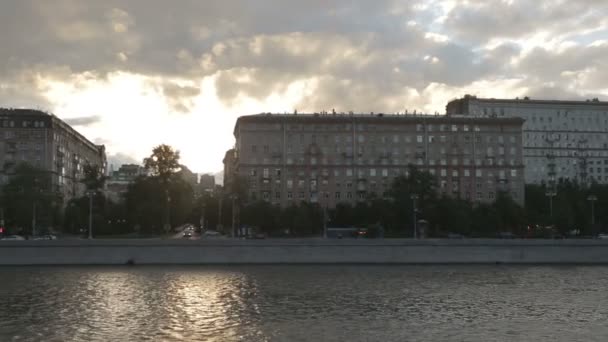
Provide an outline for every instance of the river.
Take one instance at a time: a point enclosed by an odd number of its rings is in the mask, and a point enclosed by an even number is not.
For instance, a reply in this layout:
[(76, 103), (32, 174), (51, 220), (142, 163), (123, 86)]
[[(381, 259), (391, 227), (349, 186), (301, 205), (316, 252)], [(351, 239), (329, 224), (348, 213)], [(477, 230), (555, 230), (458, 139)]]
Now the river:
[(63, 267), (0, 267), (0, 341), (407, 341), (606, 341), (608, 337), (608, 267), (600, 266), (399, 266), (267, 266), (203, 266)]

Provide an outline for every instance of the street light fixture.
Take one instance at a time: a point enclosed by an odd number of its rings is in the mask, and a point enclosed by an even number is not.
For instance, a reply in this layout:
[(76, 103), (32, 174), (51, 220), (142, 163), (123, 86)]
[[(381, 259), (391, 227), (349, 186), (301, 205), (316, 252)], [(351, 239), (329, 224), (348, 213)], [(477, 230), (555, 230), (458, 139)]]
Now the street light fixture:
[(417, 201), (419, 198), (419, 196), (417, 194), (413, 194), (412, 193), (411, 198), (413, 202), (413, 215), (414, 239), (416, 239), (418, 238), (417, 233), (417, 222), (416, 215), (417, 209), (416, 207)]

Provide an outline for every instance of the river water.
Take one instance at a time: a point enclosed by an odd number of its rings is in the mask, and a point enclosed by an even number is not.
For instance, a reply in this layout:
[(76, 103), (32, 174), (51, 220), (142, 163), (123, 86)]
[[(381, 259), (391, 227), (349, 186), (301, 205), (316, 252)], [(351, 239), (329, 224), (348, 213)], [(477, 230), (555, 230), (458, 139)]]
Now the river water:
[(110, 267), (0, 267), (0, 341), (376, 341), (608, 341), (608, 267), (485, 266), (316, 266), (306, 266), (162, 267), (158, 266)]

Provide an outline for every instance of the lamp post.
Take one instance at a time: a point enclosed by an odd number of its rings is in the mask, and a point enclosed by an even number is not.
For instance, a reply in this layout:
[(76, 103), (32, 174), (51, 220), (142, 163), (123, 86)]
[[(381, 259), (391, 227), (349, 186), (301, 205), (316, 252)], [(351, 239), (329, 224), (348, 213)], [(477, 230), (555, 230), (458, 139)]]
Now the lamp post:
[(232, 236), (233, 238), (236, 237), (237, 233), (236, 228), (236, 222), (237, 210), (236, 206), (237, 201), (237, 197), (234, 193), (231, 197), (232, 201), (232, 228), (231, 226)]
[(92, 213), (93, 209), (93, 198), (95, 194), (95, 191), (91, 190), (89, 190), (88, 192), (87, 190), (87, 195), (89, 198), (89, 220), (88, 235), (88, 239), (92, 239), (92, 227), (93, 217)]
[(327, 213), (327, 208), (325, 205), (323, 208), (323, 236), (326, 240), (327, 236), (327, 220), (328, 222)]
[(598, 200), (597, 196), (593, 195), (589, 195), (587, 198), (587, 200), (591, 202), (591, 220), (592, 228), (595, 224), (594, 205), (594, 202)]
[(548, 190), (545, 195), (550, 198), (549, 199), (550, 211), (550, 217), (552, 221), (553, 219), (553, 196), (554, 198), (557, 194), (556, 191), (552, 190)]
[(419, 197), (417, 194), (413, 194), (412, 193), (411, 198), (413, 202), (413, 225), (414, 231), (413, 236), (414, 234), (414, 239), (416, 239), (418, 238), (417, 233), (417, 224), (416, 213), (417, 209), (416, 207), (417, 201)]

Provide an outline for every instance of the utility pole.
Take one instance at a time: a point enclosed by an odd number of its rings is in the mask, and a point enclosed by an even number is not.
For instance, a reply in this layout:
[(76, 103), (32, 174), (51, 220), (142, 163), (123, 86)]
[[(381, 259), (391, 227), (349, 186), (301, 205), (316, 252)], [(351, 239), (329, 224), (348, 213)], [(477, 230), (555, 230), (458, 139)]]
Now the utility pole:
[(221, 192), (220, 193), (218, 199), (218, 223), (217, 230), (218, 232), (222, 232), (223, 231), (222, 216), (222, 206), (223, 200)]
[(416, 206), (416, 202), (418, 199), (419, 198), (417, 194), (413, 194), (412, 193), (411, 198), (413, 201), (413, 217), (414, 239), (416, 239), (418, 238), (417, 233), (417, 224), (416, 213), (417, 209)]
[(231, 229), (232, 233), (232, 237), (236, 237), (236, 196), (234, 195), (232, 195), (232, 225)]
[(328, 222), (327, 215), (327, 208), (328, 207), (324, 206), (323, 215), (323, 236), (326, 240), (327, 236), (327, 220)]
[(546, 196), (549, 197), (550, 212), (550, 216), (552, 222), (553, 220), (553, 196), (554, 198), (557, 194), (558, 193), (554, 190), (550, 190), (546, 192)]
[(35, 237), (36, 235), (36, 203), (34, 199), (33, 203), (32, 214), (32, 236)]
[(589, 195), (587, 198), (587, 200), (591, 202), (591, 218), (592, 232), (595, 233), (594, 231), (595, 227), (595, 221), (594, 206), (594, 202), (598, 200), (597, 196), (593, 195)]
[(90, 190), (86, 192), (89, 198), (89, 220), (88, 235), (88, 239), (92, 239), (93, 238), (92, 234), (93, 216), (93, 197), (95, 193), (95, 192)]

